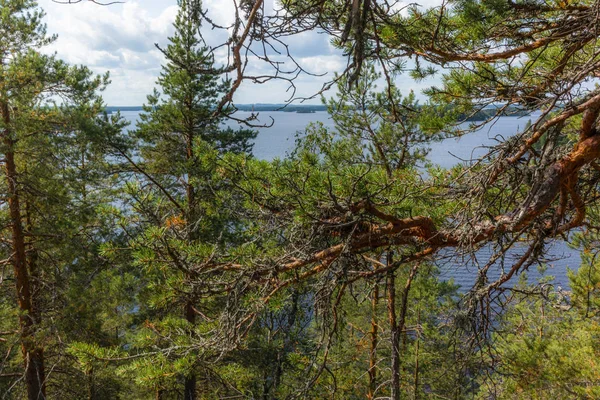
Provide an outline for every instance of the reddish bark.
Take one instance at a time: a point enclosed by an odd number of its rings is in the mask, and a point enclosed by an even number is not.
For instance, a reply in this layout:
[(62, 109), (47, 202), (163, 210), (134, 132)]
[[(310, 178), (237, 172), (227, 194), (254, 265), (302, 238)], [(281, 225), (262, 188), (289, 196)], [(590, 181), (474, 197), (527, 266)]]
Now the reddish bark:
[(11, 124), (10, 108), (6, 102), (1, 102), (0, 107), (5, 129), (2, 134), (2, 141), (5, 148), (4, 160), (5, 164), (5, 175), (8, 192), (8, 201), (12, 235), (12, 246), (13, 254), (11, 259), (14, 271), (18, 307), (20, 311), (19, 317), (21, 344), (25, 367), (25, 380), (29, 400), (36, 400), (45, 399), (45, 378), (43, 349), (35, 340), (37, 310), (33, 306), (31, 285), (28, 267), (25, 236), (22, 221), (21, 208), (18, 185), (18, 176), (14, 150), (15, 142), (10, 128)]
[(376, 368), (377, 360), (378, 330), (377, 309), (379, 293), (379, 287), (377, 281), (373, 289), (371, 304), (371, 310), (372, 314), (371, 318), (370, 341), (369, 370), (368, 369), (369, 379), (369, 384), (367, 398), (371, 400), (375, 398), (375, 394), (377, 383), (377, 372)]
[[(388, 317), (391, 335), (390, 339), (391, 343), (391, 381), (390, 400), (400, 400), (400, 331), (398, 328), (396, 310), (395, 274), (391, 269), (387, 274), (386, 280), (387, 300)], [(388, 266), (392, 263), (388, 254)]]
[[(574, 196), (571, 182), (576, 181), (578, 172), (586, 165), (600, 157), (600, 135), (594, 135), (579, 142), (570, 153), (550, 166), (547, 170), (538, 192), (531, 194), (532, 198), (527, 204), (508, 213), (496, 217), (494, 221), (484, 220), (473, 224), (466, 232), (451, 228), (438, 231), (434, 220), (429, 217), (422, 216), (400, 219), (379, 210), (369, 202), (361, 202), (351, 209), (356, 213), (363, 211), (388, 223), (370, 225), (369, 231), (355, 235), (348, 243), (341, 243), (315, 253), (312, 257), (300, 260), (295, 260), (280, 267), (279, 272), (291, 271), (313, 263), (335, 260), (343, 251), (358, 253), (391, 245), (412, 244), (421, 244), (436, 248), (456, 246), (462, 243), (473, 245), (490, 239), (493, 235), (503, 232), (518, 232), (549, 208), (560, 192), (562, 187), (571, 188), (570, 193), (575, 206), (581, 206), (581, 200)], [(558, 230), (559, 234), (584, 222), (580, 210), (575, 219)]]

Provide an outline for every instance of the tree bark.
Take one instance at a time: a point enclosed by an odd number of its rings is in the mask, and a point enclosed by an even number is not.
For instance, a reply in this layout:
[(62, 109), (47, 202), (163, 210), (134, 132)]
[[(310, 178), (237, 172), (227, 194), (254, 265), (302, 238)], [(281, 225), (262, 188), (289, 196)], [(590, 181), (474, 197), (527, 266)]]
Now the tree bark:
[(87, 373), (88, 383), (88, 400), (95, 400), (96, 398), (95, 388), (94, 377), (94, 371), (92, 367)]
[(29, 400), (36, 400), (45, 399), (45, 378), (43, 349), (37, 344), (35, 339), (36, 323), (35, 316), (37, 312), (33, 307), (31, 291), (31, 285), (26, 254), (26, 243), (23, 226), (21, 219), (21, 208), (17, 181), (18, 177), (14, 151), (15, 142), (12, 136), (10, 111), (7, 102), (0, 102), (0, 111), (5, 127), (2, 136), (2, 141), (5, 148), (4, 160), (5, 164), (5, 176), (7, 185), (9, 210), (12, 234), (12, 261), (14, 272), (17, 301), (20, 312), (19, 318), (21, 345), (25, 368), (25, 381)]
[[(196, 382), (197, 380), (196, 375), (193, 371), (184, 377), (184, 400), (197, 400), (196, 391)], [(185, 307), (185, 318), (190, 324), (195, 325), (196, 319), (196, 315), (193, 307), (193, 303), (191, 300), (187, 300)]]
[(369, 385), (367, 397), (370, 400), (375, 399), (375, 394), (377, 382), (377, 373), (376, 369), (377, 357), (378, 331), (377, 309), (379, 293), (378, 283), (376, 282), (373, 289), (371, 304), (372, 316), (371, 320), (370, 341), (369, 372)]
[(420, 338), (420, 318), (421, 312), (420, 307), (417, 311), (417, 334), (415, 348), (415, 360), (414, 383), (414, 400), (418, 400), (420, 396), (419, 391), (419, 360)]
[[(391, 335), (391, 381), (390, 400), (400, 400), (400, 347), (399, 338), (400, 338), (397, 321), (396, 308), (395, 276), (394, 272), (391, 268), (387, 273), (386, 279), (387, 299), (388, 317)], [(393, 255), (391, 251), (388, 250), (386, 266), (389, 267), (393, 262)]]
[[(197, 240), (197, 235), (195, 225), (197, 221), (195, 221), (196, 216), (195, 203), (195, 192), (191, 180), (189, 172), (188, 173), (186, 185), (187, 208), (186, 223), (188, 231), (187, 240), (192, 241)], [(196, 400), (196, 388), (197, 378), (195, 372), (191, 371), (184, 379), (184, 400)], [(193, 326), (196, 324), (196, 314), (194, 309), (193, 298), (192, 293), (186, 302), (184, 311), (186, 320)], [(186, 159), (189, 163), (194, 157), (193, 146), (193, 141), (194, 137), (193, 128), (189, 126), (186, 138)], [(192, 277), (188, 274), (185, 278), (190, 281)]]

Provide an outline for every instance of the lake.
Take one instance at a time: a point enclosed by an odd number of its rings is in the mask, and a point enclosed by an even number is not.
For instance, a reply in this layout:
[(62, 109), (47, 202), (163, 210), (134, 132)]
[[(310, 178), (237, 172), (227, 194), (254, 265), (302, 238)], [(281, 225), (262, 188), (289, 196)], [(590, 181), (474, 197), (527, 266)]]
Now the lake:
[[(477, 131), (456, 139), (448, 139), (430, 145), (429, 160), (442, 167), (448, 168), (468, 159), (476, 158), (487, 153), (486, 147), (496, 144), (498, 138), (508, 138), (526, 126), (531, 117), (501, 117), (494, 123), (488, 125)], [(260, 112), (260, 123), (270, 123), (272, 117), (275, 124), (269, 128), (256, 128), (259, 132), (254, 145), (253, 153), (258, 158), (268, 160), (282, 158), (293, 150), (297, 133), (302, 132), (309, 123), (318, 121), (329, 127), (333, 127), (333, 123), (326, 112), (304, 113), (282, 112)], [(461, 257), (449, 251), (444, 252), (444, 260), (438, 262), (443, 279), (452, 279), (465, 290), (472, 286), (477, 276), (478, 266), (484, 266), (492, 253), (492, 246), (486, 246), (471, 257)], [(557, 287), (568, 288), (567, 268), (576, 269), (581, 262), (579, 250), (570, 248), (563, 240), (557, 240), (548, 244), (545, 265), (546, 269), (545, 276), (554, 276), (553, 282)], [(526, 249), (525, 244), (517, 244), (506, 257), (506, 268), (510, 268), (511, 262), (519, 258)], [(543, 276), (535, 265), (527, 272), (530, 283), (536, 282)], [(122, 116), (134, 125), (138, 117), (138, 112), (121, 112)], [(493, 280), (501, 274), (500, 266), (494, 266), (487, 275)], [(246, 118), (250, 116), (250, 112), (238, 112), (235, 117)], [(239, 124), (231, 122), (227, 124), (235, 128)], [(513, 277), (512, 284), (518, 277)]]

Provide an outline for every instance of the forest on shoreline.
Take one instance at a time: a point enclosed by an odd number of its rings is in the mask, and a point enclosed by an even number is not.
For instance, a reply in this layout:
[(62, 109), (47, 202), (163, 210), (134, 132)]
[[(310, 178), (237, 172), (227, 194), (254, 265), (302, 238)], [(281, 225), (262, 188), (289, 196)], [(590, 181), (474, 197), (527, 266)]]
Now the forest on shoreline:
[[(250, 112), (285, 112), (308, 113), (321, 112), (328, 111), (328, 107), (324, 105), (283, 104), (237, 104), (233, 105), (234, 111)], [(509, 108), (498, 113), (499, 106), (479, 110), (471, 115), (460, 114), (456, 115), (457, 120), (462, 122), (479, 121), (488, 121), (500, 116), (513, 116), (517, 117), (529, 115), (531, 111), (520, 110), (513, 107)], [(102, 110), (110, 114), (120, 112), (140, 112), (144, 111), (144, 106), (107, 106)]]
[[(211, 8), (199, 0), (179, 0), (174, 32), (161, 52), (166, 60), (135, 126), (128, 126), (116, 107), (108, 107), (101, 96), (111, 78), (43, 52), (57, 37), (46, 33), (45, 14), (34, 0), (0, 0), (0, 395), (0, 400), (91, 399), (262, 399), (600, 399), (600, 274), (598, 261), (600, 220), (600, 93), (599, 0), (552, 2), (537, 0), (450, 0), (436, 6), (400, 5), (383, 0), (281, 0), (273, 11), (263, 0), (234, 2), (233, 25), (220, 27), (211, 17)], [(294, 94), (298, 76), (306, 74), (285, 41), (310, 30), (329, 35), (332, 45), (342, 50), (348, 63), (319, 93), (323, 106), (287, 105), (288, 112), (328, 111), (334, 127), (309, 123), (290, 154), (272, 161), (253, 158), (252, 148), (259, 126), (254, 113), (279, 105), (235, 105), (236, 92), (243, 84), (283, 80)], [(508, 114), (533, 115), (531, 124), (497, 137), (485, 155), (445, 170), (426, 161), (429, 144), (468, 134)], [(551, 277), (528, 283), (527, 272), (552, 262), (546, 249), (558, 239), (582, 249), (580, 267), (569, 272), (570, 291), (554, 286)], [(452, 281), (443, 281), (436, 263), (451, 255), (473, 260), (474, 286), (460, 291)], [(439, 79), (424, 90), (425, 101), (395, 83), (401, 74), (421, 83)], [(218, 30), (228, 37), (225, 43), (206, 43), (205, 29)], [(245, 68), (258, 63), (266, 75), (256, 76)], [(474, 257), (484, 245), (492, 249), (488, 259)], [(250, 107), (250, 118), (235, 112)], [(239, 122), (237, 130), (226, 126), (225, 121)]]

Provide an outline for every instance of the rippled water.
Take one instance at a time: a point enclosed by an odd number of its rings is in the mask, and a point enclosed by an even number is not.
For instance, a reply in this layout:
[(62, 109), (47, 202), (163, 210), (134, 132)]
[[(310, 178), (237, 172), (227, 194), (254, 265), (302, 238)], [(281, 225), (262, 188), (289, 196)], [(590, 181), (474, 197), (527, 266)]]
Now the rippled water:
[[(474, 159), (487, 153), (487, 147), (494, 145), (498, 141), (513, 135), (526, 126), (531, 117), (503, 117), (477, 131), (456, 139), (448, 139), (431, 145), (429, 160), (438, 165), (447, 168), (465, 160)], [(306, 126), (311, 122), (321, 121), (325, 126), (333, 127), (333, 123), (326, 112), (307, 113), (269, 112), (260, 112), (260, 122), (269, 123), (273, 117), (274, 125), (269, 128), (258, 128), (259, 133), (256, 139), (253, 152), (256, 157), (269, 160), (287, 155), (294, 147), (297, 134), (301, 134)], [(548, 243), (544, 266), (547, 270), (542, 275), (536, 265), (531, 266), (527, 274), (529, 282), (536, 282), (544, 276), (553, 276), (555, 285), (568, 289), (567, 268), (576, 269), (581, 261), (578, 249), (571, 249), (566, 242), (558, 240)], [(452, 250), (445, 250), (443, 260), (438, 262), (444, 279), (452, 279), (464, 289), (471, 287), (477, 278), (478, 269), (487, 263), (492, 252), (492, 246), (485, 246), (472, 257), (457, 256)], [(527, 244), (517, 244), (506, 257), (505, 264), (507, 270), (527, 249)], [(490, 269), (488, 276), (492, 279), (499, 277), (502, 272), (501, 266), (497, 264)], [(139, 114), (135, 112), (122, 112), (123, 117), (135, 124)], [(240, 112), (236, 115), (241, 118), (248, 117), (250, 113)], [(229, 123), (234, 128), (237, 123)], [(516, 281), (517, 277), (513, 277), (512, 283)]]

